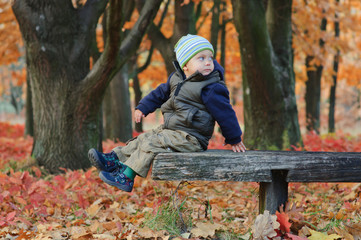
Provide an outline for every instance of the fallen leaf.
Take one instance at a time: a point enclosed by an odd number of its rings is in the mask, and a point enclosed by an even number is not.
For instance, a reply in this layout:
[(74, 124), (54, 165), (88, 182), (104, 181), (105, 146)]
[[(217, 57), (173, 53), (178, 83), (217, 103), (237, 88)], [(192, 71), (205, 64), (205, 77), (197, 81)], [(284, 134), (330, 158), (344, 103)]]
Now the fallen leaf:
[(138, 234), (142, 237), (146, 238), (150, 238), (155, 237), (155, 232), (151, 229), (147, 227), (143, 227), (143, 228), (138, 229)]
[(163, 240), (169, 239), (169, 234), (167, 237), (167, 232), (164, 230), (158, 231), (154, 231), (151, 229), (147, 227), (143, 227), (138, 229), (138, 233), (142, 238), (149, 239), (157, 239), (159, 238)]
[(342, 236), (344, 240), (355, 240), (353, 236), (345, 230), (341, 228), (335, 227), (334, 228), (334, 229), (338, 235)]
[[(184, 232), (186, 233), (181, 234), (181, 237), (187, 239), (189, 239), (191, 235), (192, 234), (188, 232)], [(179, 237), (178, 239), (180, 239)]]
[(335, 240), (339, 238), (340, 238), (342, 237), (336, 234), (327, 235), (327, 234), (319, 232), (312, 230), (310, 230), (311, 236), (308, 237), (309, 240)]
[(100, 239), (109, 240), (113, 240), (113, 239), (115, 240), (116, 238), (115, 236), (108, 234), (93, 234), (93, 239)]
[(270, 216), (269, 211), (265, 210), (264, 213), (257, 216), (254, 224), (252, 228), (253, 235), (255, 240), (261, 240), (274, 237), (277, 236), (275, 229), (279, 229), (280, 225), (277, 221), (277, 216), (274, 215)]
[(104, 222), (103, 224), (102, 222), (102, 227), (109, 231), (114, 229), (118, 229), (118, 228), (115, 222)]
[(290, 238), (292, 240), (308, 240), (308, 238), (306, 238), (295, 235), (288, 233), (285, 235)]
[(90, 238), (91, 234), (92, 233), (87, 232), (86, 228), (82, 227), (74, 226), (76, 227), (71, 227), (70, 232), (71, 236), (72, 234), (72, 239), (85, 239), (89, 236)]
[(214, 236), (215, 235), (215, 231), (218, 230), (222, 229), (223, 226), (221, 224), (208, 222), (200, 222), (196, 223), (196, 228), (193, 228), (191, 231), (194, 237), (201, 237), (205, 238)]
[(281, 213), (277, 211), (277, 213), (276, 211), (277, 220), (280, 224), (280, 230), (284, 232), (288, 233), (290, 232), (290, 228), (292, 224), (292, 223), (289, 222), (289, 217), (287, 213), (285, 212), (281, 212)]
[(349, 225), (345, 224), (345, 228), (347, 231), (348, 232), (352, 235), (355, 240), (361, 240), (361, 223), (357, 223)]
[(96, 201), (86, 209), (86, 211), (89, 217), (92, 218), (97, 215), (102, 206), (103, 205), (98, 204), (101, 202), (98, 201)]
[(6, 217), (6, 221), (10, 221), (14, 220), (14, 219), (16, 215), (16, 211), (12, 211), (14, 212), (10, 212)]

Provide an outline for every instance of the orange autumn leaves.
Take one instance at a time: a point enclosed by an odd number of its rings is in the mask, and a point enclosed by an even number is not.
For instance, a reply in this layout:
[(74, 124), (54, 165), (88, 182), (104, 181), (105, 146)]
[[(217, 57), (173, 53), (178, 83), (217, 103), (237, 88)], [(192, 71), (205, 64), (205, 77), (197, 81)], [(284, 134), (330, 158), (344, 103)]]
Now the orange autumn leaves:
[(0, 43), (1, 41), (0, 48), (0, 65), (6, 65), (17, 62), (19, 57), (22, 56), (21, 48), (23, 47), (22, 37), (17, 23), (14, 15), (12, 11), (10, 1), (0, 1)]
[[(137, 178), (134, 191), (129, 194), (107, 185), (101, 181), (95, 168), (91, 168), (86, 171), (66, 171), (58, 175), (46, 175), (41, 168), (35, 166), (29, 157), (32, 139), (23, 137), (24, 126), (0, 123), (0, 146), (8, 146), (0, 149), (0, 217), (0, 239), (8, 234), (26, 239), (40, 239), (46, 237), (56, 239), (66, 236), (71, 239), (124, 239), (128, 238), (139, 239), (170, 239), (169, 233), (164, 230), (157, 231), (143, 225), (148, 216), (156, 216), (162, 205), (170, 201), (177, 183), (167, 182), (156, 182), (149, 179)], [(360, 227), (361, 215), (361, 184), (343, 183), (334, 184), (328, 183), (314, 183), (308, 184), (290, 183), (289, 190), (290, 203), (286, 205), (285, 210), (272, 215), (268, 214), (257, 215), (258, 183), (212, 182), (194, 182), (178, 188), (177, 193), (179, 200), (185, 200), (184, 208), (192, 209), (192, 226), (187, 233), (193, 239), (210, 239), (223, 232), (238, 234), (244, 239), (256, 238), (256, 236), (272, 236), (295, 240), (304, 239), (333, 239), (337, 238), (356, 239)], [(341, 151), (356, 149), (361, 146), (361, 136), (355, 137), (340, 135), (330, 137), (310, 136), (305, 147), (317, 152), (317, 146), (329, 151), (333, 149)], [(120, 144), (108, 140), (103, 143), (105, 152)], [(222, 138), (215, 136), (210, 146), (217, 148), (222, 145)], [(5, 141), (13, 141), (6, 145)]]
[[(361, 56), (361, 26), (357, 23), (361, 21), (361, 5), (359, 1), (342, 1), (338, 4), (336, 0), (305, 1), (297, 0), (293, 2), (292, 22), (293, 32), (293, 44), (295, 56), (294, 65), (296, 80), (302, 82), (306, 81), (305, 55), (315, 55), (314, 61), (315, 65), (324, 64), (323, 78), (324, 82), (323, 87), (328, 87), (332, 82), (333, 70), (332, 59), (338, 49), (341, 53), (341, 62), (338, 75), (339, 80), (344, 80), (351, 86), (361, 87), (361, 64), (358, 60)], [(0, 51), (0, 65), (8, 65), (12, 63), (18, 63), (19, 57), (23, 56), (23, 45), (18, 25), (11, 9), (10, 1), (0, 1), (0, 38), (1, 42)], [(230, 88), (240, 89), (241, 84), (242, 73), (239, 46), (234, 26), (231, 22), (226, 25), (226, 80)], [(140, 76), (141, 85), (153, 87), (166, 80), (166, 74), (162, 57), (156, 50), (152, 59), (152, 63)], [(202, 1), (202, 8), (201, 15), (196, 25), (199, 29), (198, 33), (208, 38), (210, 37), (210, 29), (212, 17), (210, 13), (213, 6), (213, 1)], [(5, 80), (0, 83), (0, 92), (4, 92), (9, 86), (9, 81), (15, 81), (19, 84), (25, 84), (25, 70), (14, 75), (8, 74), (1, 76)], [(166, 38), (173, 34), (174, 10), (171, 3), (161, 31)], [(225, 20), (232, 19), (232, 5), (230, 0), (223, 1), (225, 11), (220, 14)], [(146, 56), (151, 43), (145, 38), (138, 52), (146, 55), (139, 58), (140, 66)], [(102, 51), (104, 47), (102, 38), (101, 19), (97, 28), (97, 39), (99, 50)], [(334, 22), (336, 18), (340, 20), (341, 35), (337, 39), (334, 35)], [(131, 28), (138, 17), (135, 10), (131, 20), (125, 23), (124, 29)], [(320, 21), (325, 16), (328, 22), (326, 31), (320, 31)], [(326, 43), (322, 49), (319, 45), (320, 38)], [(161, 7), (155, 22), (159, 21), (162, 11)], [(200, 0), (193, 0), (195, 5), (200, 4)], [(189, 4), (190, 0), (185, 0), (182, 4)], [(217, 60), (220, 57), (218, 52)]]

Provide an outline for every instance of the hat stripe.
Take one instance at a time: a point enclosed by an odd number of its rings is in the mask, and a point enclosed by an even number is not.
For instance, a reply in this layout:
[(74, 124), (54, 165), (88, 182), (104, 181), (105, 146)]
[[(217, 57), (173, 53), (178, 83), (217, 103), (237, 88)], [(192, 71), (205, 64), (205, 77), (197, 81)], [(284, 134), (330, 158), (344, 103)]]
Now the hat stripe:
[(210, 44), (208, 42), (204, 41), (198, 41), (200, 42), (195, 42), (189, 45), (190, 46), (183, 45), (184, 48), (186, 48), (182, 51), (181, 52), (179, 57), (181, 58), (185, 55), (191, 51), (195, 51), (198, 48), (202, 48), (204, 46), (208, 46), (208, 48)]
[(209, 47), (209, 44), (205, 43), (200, 43), (202, 44), (193, 44), (193, 45), (188, 47), (179, 57), (181, 60), (187, 59), (192, 55), (194, 56), (195, 54), (193, 53), (197, 52), (197, 53), (203, 50), (204, 50), (208, 49), (212, 51), (214, 50)]

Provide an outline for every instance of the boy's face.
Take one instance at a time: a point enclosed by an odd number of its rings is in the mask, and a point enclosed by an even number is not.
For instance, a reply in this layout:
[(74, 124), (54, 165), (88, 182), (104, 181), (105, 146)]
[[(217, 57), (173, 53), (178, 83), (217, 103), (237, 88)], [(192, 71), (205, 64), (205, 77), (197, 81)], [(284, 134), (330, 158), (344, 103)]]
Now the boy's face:
[(186, 77), (188, 77), (195, 73), (197, 71), (198, 71), (203, 75), (205, 76), (209, 74), (214, 70), (213, 55), (211, 51), (209, 50), (204, 50), (200, 52), (199, 52), (188, 61), (183, 68), (184, 74), (185, 72)]

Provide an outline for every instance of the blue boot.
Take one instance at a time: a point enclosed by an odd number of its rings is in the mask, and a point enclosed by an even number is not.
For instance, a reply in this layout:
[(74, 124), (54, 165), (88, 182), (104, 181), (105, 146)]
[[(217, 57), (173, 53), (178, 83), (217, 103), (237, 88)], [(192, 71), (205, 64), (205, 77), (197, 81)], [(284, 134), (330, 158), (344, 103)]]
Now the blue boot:
[(101, 171), (112, 172), (119, 168), (122, 172), (127, 167), (119, 161), (119, 159), (114, 151), (113, 151), (109, 153), (102, 153), (97, 151), (97, 150), (93, 148), (88, 151), (88, 157), (92, 164), (94, 166)]
[(115, 171), (111, 172), (102, 171), (99, 173), (99, 177), (106, 183), (112, 186), (118, 187), (117, 188), (127, 192), (131, 192), (133, 188), (134, 182), (135, 181), (129, 178), (121, 171), (117, 169)]

